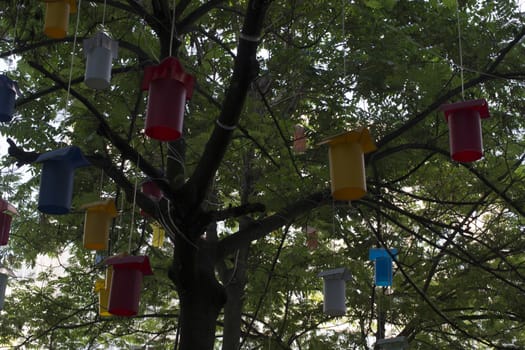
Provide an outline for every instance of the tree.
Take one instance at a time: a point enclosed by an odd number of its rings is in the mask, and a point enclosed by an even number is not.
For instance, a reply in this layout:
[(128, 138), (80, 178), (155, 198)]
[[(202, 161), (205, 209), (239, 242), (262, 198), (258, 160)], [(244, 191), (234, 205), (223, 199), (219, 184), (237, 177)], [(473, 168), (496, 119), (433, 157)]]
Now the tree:
[[(0, 129), (9, 141), (9, 151), (3, 159), (6, 196), (20, 209), (8, 247), (2, 250), (3, 262), (15, 268), (35, 263), (41, 254), (67, 260), (60, 275), (43, 272), (33, 280), (14, 280), (2, 316), (1, 341), (20, 347), (69, 348), (136, 345), (184, 349), (226, 349), (270, 347), (284, 349), (371, 348), (374, 338), (405, 335), (413, 349), (471, 348), (519, 349), (525, 345), (520, 297), (523, 292), (523, 195), (522, 40), (525, 32), (516, 1), (446, 1), (238, 1), (170, 1), (100, 0), (78, 2), (78, 15), (71, 16), (69, 36), (51, 40), (42, 34), (44, 5), (21, 1), (2, 1), (0, 57), (15, 59), (6, 73), (21, 86), (14, 119)], [(109, 253), (149, 254), (156, 275), (145, 279), (139, 317), (126, 319), (98, 317), (92, 285), (102, 272), (93, 252), (82, 249), (81, 205), (101, 197), (116, 196), (120, 214), (113, 226)], [(140, 89), (144, 68), (172, 55), (179, 58), (185, 69), (195, 76), (195, 93), (187, 106), (183, 138), (167, 143), (152, 140), (142, 133), (147, 95)], [(331, 135), (363, 126), (369, 127), (379, 149), (366, 156), (368, 194), (352, 203), (331, 200), (325, 147), (316, 144)], [(73, 211), (63, 217), (38, 214), (35, 198), (39, 169), (34, 162), (38, 154), (69, 145), (78, 145), (93, 166), (76, 171)], [(484, 97), (489, 103), (491, 117), (482, 121), (486, 155), (476, 163), (459, 163), (449, 160), (447, 124), (439, 107), (445, 103)], [(111, 88), (99, 92), (83, 85), (84, 64), (79, 44), (102, 28), (120, 43), (119, 59), (113, 63)], [(322, 316), (319, 270), (345, 265), (353, 272), (344, 319)], [(369, 247), (398, 247), (394, 289), (374, 287)], [(151, 177), (165, 194), (158, 204), (137, 190), (137, 180)], [(305, 125), (310, 148), (302, 155), (292, 152), (293, 125)], [(150, 247), (150, 222), (162, 223), (170, 242), (161, 249)], [(306, 226), (317, 229), (318, 249), (307, 250)], [(149, 214), (147, 218), (133, 214), (136, 206)], [(14, 163), (30, 176), (12, 171)]]

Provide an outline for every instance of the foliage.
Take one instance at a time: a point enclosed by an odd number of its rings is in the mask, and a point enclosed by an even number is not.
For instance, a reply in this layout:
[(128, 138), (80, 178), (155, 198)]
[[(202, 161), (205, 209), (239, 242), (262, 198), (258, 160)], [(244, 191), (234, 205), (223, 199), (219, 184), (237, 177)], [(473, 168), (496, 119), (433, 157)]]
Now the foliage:
[[(45, 3), (1, 0), (0, 11), (0, 58), (14, 61), (2, 70), (21, 87), (13, 121), (0, 125), (0, 132), (22, 149), (39, 153), (74, 144), (95, 160), (104, 157), (125, 180), (101, 163), (76, 171), (72, 213), (62, 216), (44, 215), (36, 209), (40, 166), (2, 153), (2, 193), (20, 212), (13, 222), (9, 245), (0, 249), (1, 263), (19, 272), (32, 267), (38, 272), (11, 279), (0, 321), (0, 344), (21, 348), (125, 348), (172, 349), (180, 335), (181, 282), (174, 275), (174, 267), (185, 265), (180, 251), (206, 241), (215, 248), (217, 272), (221, 267), (233, 274), (220, 282), (226, 287), (242, 280), (241, 265), (246, 264), (246, 284), (239, 299), (226, 301), (242, 303), (242, 349), (372, 349), (376, 337), (406, 335), (412, 349), (519, 349), (525, 347), (523, 294), (525, 290), (523, 240), (525, 205), (523, 63), (523, 16), (514, 0), (419, 1), (391, 0), (328, 1), (276, 0), (269, 2), (254, 59), (259, 71), (251, 80), (249, 68), (238, 74), (250, 81), (245, 96), (230, 106), (229, 94), (239, 85), (234, 67), (243, 57), (245, 19), (265, 1), (178, 1), (174, 12), (170, 1), (82, 0), (77, 30), (77, 14), (71, 14), (68, 37), (53, 41), (42, 34)], [(139, 315), (133, 318), (99, 317), (93, 283), (105, 273), (96, 253), (82, 248), (83, 213), (81, 205), (102, 197), (115, 197), (120, 214), (112, 226), (108, 255), (126, 252), (149, 255), (155, 275), (144, 279)], [(184, 145), (150, 140), (143, 132), (148, 93), (140, 90), (143, 69), (167, 56), (171, 49), (197, 81), (194, 95), (185, 108)], [(353, 202), (335, 202), (320, 195), (330, 187), (326, 148), (317, 144), (326, 137), (362, 126), (369, 127), (379, 149), (366, 157), (368, 194)], [(491, 117), (482, 121), (485, 157), (475, 163), (461, 164), (449, 159), (447, 126), (439, 105), (477, 97), (488, 100)], [(120, 43), (119, 56), (114, 62), (110, 89), (94, 92), (82, 83), (85, 68), (81, 42), (103, 28)], [(346, 316), (332, 319), (322, 313), (322, 284), (317, 272), (345, 265), (354, 275), (347, 285)], [(172, 206), (147, 217), (138, 214), (139, 206), (149, 210), (148, 201), (132, 193), (149, 173), (136, 155), (167, 177)], [(392, 289), (373, 287), (373, 263), (367, 260), (369, 247), (396, 247), (400, 250)], [(151, 247), (151, 224), (163, 210), (188, 234), (191, 245), (172, 232), (162, 248)], [(299, 154), (292, 150), (293, 127), (298, 123), (307, 128), (308, 150)], [(265, 211), (249, 210), (206, 222), (201, 219), (252, 203), (264, 204)], [(227, 315), (218, 315), (215, 348), (221, 348)], [(318, 248), (308, 249), (307, 226), (316, 228)], [(235, 120), (238, 128), (226, 135), (216, 121)], [(103, 127), (103, 123), (137, 153), (121, 148)], [(202, 161), (225, 144), (224, 153), (217, 151), (218, 169)], [(182, 167), (175, 175), (174, 147), (183, 150)], [(61, 266), (54, 273), (37, 267), (50, 259)], [(194, 176), (210, 166), (211, 180)], [(241, 261), (239, 250), (248, 248), (247, 261)], [(173, 43), (170, 38), (173, 13), (176, 19)], [(205, 196), (189, 190), (200, 183)]]

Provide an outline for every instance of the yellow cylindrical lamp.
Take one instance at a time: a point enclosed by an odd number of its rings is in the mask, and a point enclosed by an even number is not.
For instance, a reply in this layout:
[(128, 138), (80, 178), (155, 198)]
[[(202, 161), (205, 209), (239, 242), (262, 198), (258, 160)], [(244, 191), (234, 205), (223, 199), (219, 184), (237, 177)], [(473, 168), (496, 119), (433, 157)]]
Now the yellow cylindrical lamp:
[(153, 223), (149, 226), (151, 226), (153, 233), (152, 242), (152, 246), (158, 248), (162, 247), (165, 237), (165, 233), (164, 229), (160, 225), (156, 223)]
[(99, 299), (99, 315), (102, 317), (107, 317), (112, 315), (108, 312), (109, 293), (109, 289), (106, 289), (106, 283), (105, 279), (98, 279), (95, 283), (95, 292), (98, 293)]
[(109, 230), (111, 222), (117, 215), (115, 203), (113, 199), (107, 199), (109, 200), (94, 202), (83, 206), (82, 208), (86, 209), (84, 225), (84, 233), (83, 242), (84, 248), (92, 250), (108, 250)]
[(357, 200), (363, 197), (367, 193), (364, 158), (364, 154), (375, 151), (376, 147), (367, 128), (360, 128), (355, 130), (336, 135), (326, 139), (319, 144), (329, 144), (329, 156), (331, 187), (332, 195), (335, 200), (348, 201)]
[(76, 0), (44, 0), (46, 3), (46, 7), (44, 27), (44, 34), (49, 37), (55, 39), (62, 39), (67, 35), (70, 13), (75, 13), (77, 9), (76, 4)]

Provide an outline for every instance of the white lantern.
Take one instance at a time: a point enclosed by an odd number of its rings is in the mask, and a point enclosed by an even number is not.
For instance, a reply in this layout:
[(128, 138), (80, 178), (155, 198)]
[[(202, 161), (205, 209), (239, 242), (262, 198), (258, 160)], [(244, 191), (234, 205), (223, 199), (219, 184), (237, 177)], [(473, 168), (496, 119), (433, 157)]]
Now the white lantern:
[(102, 32), (98, 32), (94, 37), (83, 40), (84, 52), (86, 59), (85, 84), (89, 87), (95, 89), (106, 89), (110, 84), (112, 64), (113, 59), (117, 58), (118, 50), (118, 42), (111, 39), (109, 36)]
[(351, 279), (351, 273), (344, 267), (324, 271), (319, 273), (317, 277), (322, 277), (324, 281), (323, 290), (324, 297), (323, 312), (328, 315), (333, 316), (341, 316), (345, 314), (346, 310), (345, 299), (346, 299), (345, 282)]

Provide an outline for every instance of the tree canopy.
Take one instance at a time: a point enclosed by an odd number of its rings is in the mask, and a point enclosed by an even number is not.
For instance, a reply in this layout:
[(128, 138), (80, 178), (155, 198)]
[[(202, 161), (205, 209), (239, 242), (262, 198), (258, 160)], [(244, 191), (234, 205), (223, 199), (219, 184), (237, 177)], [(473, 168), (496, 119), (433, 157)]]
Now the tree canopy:
[[(518, 1), (456, 0), (353, 0), (349, 1), (259, 0), (235, 1), (213, 0), (120, 0), (64, 1), (76, 5), (65, 36), (52, 38), (43, 33), (47, 7), (57, 1), (0, 0), (0, 53), (2, 73), (17, 83), (19, 89), (12, 121), (0, 123), (5, 147), (2, 153), (2, 198), (17, 207), (8, 244), (0, 248), (0, 264), (19, 273), (10, 279), (0, 320), (0, 347), (66, 349), (131, 348), (156, 349), (374, 349), (377, 339), (405, 336), (411, 349), (525, 349), (525, 267), (525, 243), (524, 92), (525, 67), (524, 20)], [(145, 72), (170, 57), (175, 57), (194, 80), (192, 97), (185, 102), (182, 137), (165, 142), (148, 137), (144, 131), (150, 93), (143, 85)], [(138, 315), (132, 317), (100, 316), (95, 282), (105, 276), (104, 258), (121, 254), (148, 255), (154, 275), (144, 277)], [(376, 149), (365, 155), (367, 193), (356, 200), (336, 200), (332, 195), (326, 138), (363, 127), (369, 130)], [(42, 213), (37, 207), (42, 166), (37, 160), (40, 154), (76, 145), (91, 165), (75, 169), (72, 208), (65, 216)], [(451, 160), (449, 130), (442, 105), (486, 99), (490, 117), (481, 120), (484, 156), (473, 163)], [(112, 62), (110, 87), (96, 90), (85, 85), (86, 53), (83, 41), (102, 31), (118, 42), (118, 56)], [(112, 221), (107, 250), (95, 251), (83, 248), (84, 204), (113, 197), (119, 215)], [(338, 317), (323, 314), (323, 282), (317, 273), (345, 266), (353, 276), (346, 284), (346, 314)], [(369, 248), (397, 248), (392, 288), (374, 285), (374, 263), (369, 260)], [(150, 178), (164, 194), (158, 202), (141, 192), (140, 184)], [(59, 267), (22, 275), (19, 271), (36, 267), (47, 258)], [(152, 241), (154, 223), (164, 229), (167, 240), (159, 246)], [(305, 151), (293, 145), (306, 140)]]

